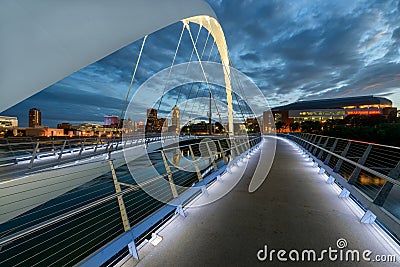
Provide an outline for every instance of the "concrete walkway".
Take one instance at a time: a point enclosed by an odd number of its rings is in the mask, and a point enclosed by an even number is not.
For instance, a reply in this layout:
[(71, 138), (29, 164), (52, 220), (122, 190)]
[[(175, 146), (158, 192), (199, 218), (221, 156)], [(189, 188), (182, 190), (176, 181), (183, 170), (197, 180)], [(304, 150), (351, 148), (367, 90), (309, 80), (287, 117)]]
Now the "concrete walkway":
[[(333, 185), (326, 184), (326, 176), (318, 174), (318, 169), (312, 167), (312, 163), (306, 161), (294, 147), (286, 141), (278, 139), (276, 157), (271, 170), (262, 186), (254, 193), (248, 193), (248, 188), (256, 162), (254, 158), (250, 160), (243, 178), (232, 191), (220, 200), (206, 206), (186, 209), (187, 217), (174, 217), (158, 234), (164, 238), (156, 247), (146, 244), (139, 252), (141, 259), (137, 264), (130, 258), (123, 266), (206, 266), (253, 266), (257, 265), (280, 266), (367, 266), (399, 266), (400, 256), (397, 251), (390, 247), (374, 226), (360, 223), (362, 213), (356, 209), (349, 199), (339, 199)], [(301, 250), (314, 249), (319, 257), (321, 251), (330, 247), (337, 249), (336, 241), (341, 238), (346, 239), (348, 245), (344, 252), (348, 249), (361, 251), (372, 250), (371, 259), (378, 255), (396, 255), (398, 263), (356, 262), (331, 261), (326, 253), (324, 262), (279, 262), (275, 252), (272, 263), (269, 259), (261, 263), (257, 258), (257, 253), (267, 245), (269, 250), (299, 250), (301, 259)]]

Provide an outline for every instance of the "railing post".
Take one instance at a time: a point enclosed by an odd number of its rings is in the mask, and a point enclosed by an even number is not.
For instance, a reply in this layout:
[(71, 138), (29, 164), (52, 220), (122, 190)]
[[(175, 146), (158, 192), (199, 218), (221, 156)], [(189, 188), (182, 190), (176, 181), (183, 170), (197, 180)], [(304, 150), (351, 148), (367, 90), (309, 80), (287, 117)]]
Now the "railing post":
[(313, 155), (315, 155), (318, 149), (317, 146), (320, 146), (321, 142), (323, 138), (323, 136), (319, 136), (321, 137), (319, 138), (317, 143), (312, 152)]
[(247, 150), (246, 143), (244, 138), (242, 138), (241, 141), (240, 147), (244, 150), (242, 151), (241, 152), (241, 153), (245, 152)]
[(199, 182), (201, 182), (203, 179), (201, 173), (197, 164), (195, 156), (192, 148), (190, 144), (189, 147), (189, 149), (195, 168)]
[(68, 145), (70, 152), (71, 154), (72, 152), (71, 140), (68, 140)]
[(53, 156), (57, 155), (56, 154), (56, 150), (54, 142), (54, 140), (52, 140), (52, 146)]
[(232, 139), (230, 138), (226, 138), (228, 139), (225, 139), (227, 144), (229, 153), (230, 153), (230, 157), (233, 158), (234, 158), (234, 156), (233, 147), (232, 149), (233, 145), (231, 142)]
[[(118, 147), (119, 147), (119, 140), (116, 141), (116, 146), (115, 146), (115, 150), (118, 150)], [(115, 140), (115, 139), (114, 139)], [(115, 141), (114, 141), (115, 142)]]
[(236, 139), (235, 141), (235, 145), (237, 153), (237, 155), (243, 154), (242, 153), (242, 146), (241, 139)]
[(243, 140), (242, 146), (244, 149), (243, 153), (244, 152), (247, 151), (250, 147), (249, 148), (249, 143), (247, 138), (243, 138), (242, 140)]
[(98, 147), (99, 142), (101, 142), (101, 139), (97, 139), (99, 140), (96, 140), (95, 148), (94, 149), (93, 154), (96, 154)]
[(302, 139), (301, 142), (304, 142), (300, 145), (305, 149), (307, 149), (310, 145), (308, 142), (312, 141), (307, 139), (311, 139), (309, 137), (308, 135), (306, 138), (306, 139)]
[(235, 150), (238, 157), (240, 155), (240, 153), (236, 144), (236, 142), (234, 138), (232, 138), (231, 141), (232, 142), (231, 149), (231, 154), (234, 159), (235, 155), (232, 153), (235, 148)]
[(64, 140), (64, 142), (61, 149), (59, 153), (58, 160), (58, 162), (60, 162), (63, 154), (63, 152), (65, 148), (67, 140)]
[[(328, 136), (325, 142), (322, 146), (324, 148), (326, 148), (327, 145), (329, 140), (330, 140), (330, 136), (329, 138)], [(319, 159), (321, 159), (323, 154), (323, 150), (321, 149), (317, 157)]]
[(37, 155), (37, 151), (39, 147), (40, 143), (39, 140), (36, 144), (32, 153), (32, 156), (30, 162), (28, 166), (28, 168), (32, 168), (33, 166), (34, 161)]
[[(393, 185), (391, 182), (387, 181), (385, 183), (378, 193), (373, 202), (375, 204), (380, 206), (384, 206), (383, 205), (390, 193), (393, 187)], [(395, 168), (394, 168), (389, 172), (388, 176), (396, 180), (400, 178), (400, 160)]]
[[(206, 142), (206, 146), (209, 154), (211, 163), (212, 163), (214, 170), (215, 171), (219, 170), (218, 169), (217, 166), (215, 162), (215, 156), (216, 155), (212, 154), (212, 152), (208, 143), (209, 142)], [(213, 141), (212, 141), (210, 142), (215, 142)]]
[(223, 154), (223, 150), (222, 146), (219, 139), (218, 141), (217, 139), (217, 143), (220, 150), (220, 155), (222, 158)]
[[(125, 231), (129, 231), (131, 229), (125, 206), (122, 195), (118, 195), (117, 198), (119, 206), (121, 217)], [(117, 194), (121, 193), (122, 191), (116, 175), (115, 169), (112, 160), (109, 160), (109, 163), (112, 175), (115, 188)]]
[(82, 142), (81, 140), (81, 146), (78, 156), (79, 159), (81, 159), (82, 151), (83, 153), (85, 140), (84, 138)]
[(18, 163), (17, 158), (14, 151), (13, 150), (11, 144), (9, 142), (8, 138), (6, 139), (8, 150), (11, 151), (11, 152), (13, 156), (13, 160), (14, 164), (17, 164)]
[(173, 198), (177, 198), (178, 197), (178, 193), (176, 189), (176, 187), (174, 183), (171, 170), (170, 165), (169, 165), (164, 152), (165, 151), (161, 150), (161, 153), (166, 170), (168, 177), (168, 178), (170, 185), (173, 197)]
[[(354, 184), (356, 181), (361, 171), (362, 170), (358, 167), (356, 167), (352, 173), (348, 181), (349, 184)], [(362, 157), (358, 160), (358, 164), (363, 165), (364, 165), (372, 148), (372, 147), (371, 143), (364, 152)]]
[[(118, 194), (117, 198), (119, 206), (121, 218), (123, 223), (124, 231), (126, 232), (131, 230), (131, 226), (130, 225), (129, 220), (124, 202), (122, 194), (120, 194), (122, 191), (116, 175), (115, 169), (112, 160), (109, 160), (110, 167), (116, 192)], [(136, 245), (134, 240), (132, 240), (132, 242), (128, 244), (128, 248), (130, 253), (134, 258), (139, 259), (137, 250)]]
[(251, 146), (250, 145), (250, 140), (248, 138), (244, 138), (243, 140), (243, 144), (244, 150), (245, 151), (249, 150)]
[[(336, 164), (334, 168), (333, 167), (333, 172), (334, 172), (338, 173), (340, 169), (342, 164), (343, 164), (343, 159), (339, 159)], [(346, 157), (347, 154), (349, 150), (351, 145), (351, 141), (348, 141), (348, 142), (345, 148), (342, 152), (341, 155), (342, 157)]]
[[(330, 152), (334, 153), (335, 150), (338, 143), (338, 139), (335, 139), (334, 143), (330, 149)], [(328, 165), (332, 156), (332, 154), (328, 153), (328, 154), (324, 162), (325, 165)]]
[(109, 146), (107, 151), (110, 156), (111, 154), (111, 153), (114, 149), (114, 143), (110, 143), (112, 144)]
[(217, 140), (220, 150), (220, 154), (222, 158), (223, 156), (224, 163), (227, 164), (229, 160), (228, 161), (228, 157), (225, 156), (224, 150), (220, 141), (221, 140)]

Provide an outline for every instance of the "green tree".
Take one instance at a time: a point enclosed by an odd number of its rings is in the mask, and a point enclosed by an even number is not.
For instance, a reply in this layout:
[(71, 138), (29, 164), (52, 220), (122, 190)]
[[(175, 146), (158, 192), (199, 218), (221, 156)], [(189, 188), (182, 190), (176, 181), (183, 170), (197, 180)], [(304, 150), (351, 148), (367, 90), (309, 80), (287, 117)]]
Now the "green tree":
[(280, 132), (284, 129), (286, 128), (287, 124), (281, 121), (277, 121), (279, 122), (276, 122), (275, 126), (277, 131)]
[(289, 126), (291, 131), (294, 132), (300, 129), (300, 124), (297, 122), (292, 122), (294, 123), (290, 123)]
[(317, 121), (305, 121), (301, 123), (301, 130), (302, 132), (311, 133), (320, 133), (322, 129), (322, 125), (321, 122)]

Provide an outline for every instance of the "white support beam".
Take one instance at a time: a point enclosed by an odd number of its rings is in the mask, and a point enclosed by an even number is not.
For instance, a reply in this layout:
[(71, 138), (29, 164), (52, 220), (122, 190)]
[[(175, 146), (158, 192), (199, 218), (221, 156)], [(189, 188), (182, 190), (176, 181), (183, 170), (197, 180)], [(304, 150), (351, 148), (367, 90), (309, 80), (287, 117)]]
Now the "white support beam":
[[(178, 21), (188, 18), (194, 17), (194, 22), (202, 23), (212, 31), (220, 51), (223, 64), (229, 67), (227, 48), (224, 35), (213, 10), (204, 0), (193, 0), (189, 1), (181, 0), (119, 0), (117, 5), (114, 1), (101, 0), (59, 1), (49, 0), (5, 0), (0, 2), (0, 25), (8, 25), (0, 28), (0, 52), (1, 56), (0, 67), (0, 88), (12, 88), (0, 97), (0, 112), (5, 110), (30, 96), (59, 81), (78, 70), (95, 62), (129, 44)], [(230, 90), (229, 78), (226, 91)]]

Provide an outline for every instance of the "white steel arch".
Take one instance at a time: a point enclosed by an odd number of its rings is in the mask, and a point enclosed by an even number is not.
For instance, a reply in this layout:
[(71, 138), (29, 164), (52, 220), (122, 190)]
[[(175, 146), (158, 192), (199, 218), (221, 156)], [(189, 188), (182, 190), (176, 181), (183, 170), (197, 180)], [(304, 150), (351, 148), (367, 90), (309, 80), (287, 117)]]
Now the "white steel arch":
[(228, 132), (231, 137), (234, 133), (233, 120), (232, 93), (232, 88), (230, 72), (229, 56), (228, 49), (224, 33), (221, 26), (217, 20), (213, 17), (202, 15), (188, 18), (183, 20), (184, 22), (188, 23), (192, 22), (201, 25), (208, 30), (214, 39), (219, 52), (222, 64), (224, 68), (223, 72), (224, 74), (225, 83), (227, 100), (228, 112)]

